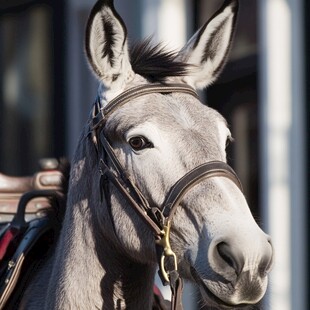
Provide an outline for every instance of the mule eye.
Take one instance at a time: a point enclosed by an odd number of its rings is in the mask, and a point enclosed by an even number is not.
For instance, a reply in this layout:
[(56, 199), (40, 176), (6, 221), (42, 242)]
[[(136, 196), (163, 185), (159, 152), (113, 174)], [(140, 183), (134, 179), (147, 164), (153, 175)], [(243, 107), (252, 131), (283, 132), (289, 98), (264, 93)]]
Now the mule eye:
[(152, 148), (153, 146), (153, 144), (144, 137), (142, 136), (138, 136), (130, 138), (129, 143), (133, 150), (134, 149), (136, 151), (142, 150), (148, 148)]

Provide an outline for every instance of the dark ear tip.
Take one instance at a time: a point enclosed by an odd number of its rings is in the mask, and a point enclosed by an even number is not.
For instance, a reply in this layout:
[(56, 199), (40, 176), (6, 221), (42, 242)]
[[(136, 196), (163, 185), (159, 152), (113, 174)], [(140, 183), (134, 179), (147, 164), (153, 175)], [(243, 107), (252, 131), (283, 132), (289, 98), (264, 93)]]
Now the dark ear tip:
[(97, 4), (100, 5), (105, 5), (110, 6), (108, 5), (113, 5), (114, 1), (112, 0), (97, 0), (97, 1), (95, 5), (97, 5)]
[(223, 8), (225, 8), (229, 6), (232, 8), (233, 12), (236, 12), (238, 10), (239, 6), (239, 1), (237, 0), (225, 0), (224, 5), (223, 3)]
[(101, 8), (105, 7), (106, 6), (112, 8), (114, 8), (114, 0), (98, 0), (93, 7), (92, 11), (95, 13), (101, 10)]

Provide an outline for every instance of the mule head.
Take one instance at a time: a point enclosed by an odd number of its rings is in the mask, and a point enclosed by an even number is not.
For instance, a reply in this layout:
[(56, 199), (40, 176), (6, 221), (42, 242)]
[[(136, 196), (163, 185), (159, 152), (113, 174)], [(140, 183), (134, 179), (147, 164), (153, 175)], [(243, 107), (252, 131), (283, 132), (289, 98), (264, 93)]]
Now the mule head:
[[(215, 177), (201, 182), (188, 192), (180, 204), (172, 223), (172, 246), (178, 257), (181, 275), (198, 285), (207, 304), (214, 307), (233, 308), (247, 304), (255, 304), (264, 296), (267, 286), (267, 275), (271, 268), (273, 252), (270, 239), (255, 223), (243, 194), (237, 186), (227, 178)], [(185, 94), (172, 93), (167, 95), (159, 94), (151, 94), (132, 100), (118, 109), (110, 115), (103, 129), (120, 161), (129, 173), (151, 205), (160, 207), (172, 186), (186, 173), (201, 164), (214, 160), (226, 162), (225, 144), (230, 135), (226, 122), (216, 111), (202, 104), (195, 97)], [(91, 13), (87, 28), (86, 39), (86, 50), (90, 65), (104, 87), (100, 89), (100, 98), (104, 104), (125, 90), (142, 83), (163, 82), (180, 82), (198, 89), (204, 88), (214, 81), (221, 71), (230, 49), (235, 26), (238, 7), (238, 0), (226, 0), (218, 12), (194, 35), (180, 52), (176, 54), (161, 51), (158, 47), (150, 48), (146, 44), (130, 56), (127, 40), (127, 31), (123, 21), (117, 13), (111, 0), (102, 0), (97, 2)], [(112, 211), (119, 238), (130, 255), (141, 262), (148, 263), (156, 257), (155, 250), (146, 226), (125, 205), (115, 204)], [(111, 191), (118, 195), (116, 190), (111, 185)], [(140, 239), (133, 242), (133, 235)]]

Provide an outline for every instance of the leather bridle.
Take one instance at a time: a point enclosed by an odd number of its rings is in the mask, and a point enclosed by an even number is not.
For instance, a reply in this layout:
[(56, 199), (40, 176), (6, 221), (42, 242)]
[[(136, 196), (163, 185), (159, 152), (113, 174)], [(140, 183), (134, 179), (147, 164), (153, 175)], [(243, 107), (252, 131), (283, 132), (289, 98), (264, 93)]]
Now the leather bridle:
[[(172, 250), (170, 244), (170, 231), (172, 219), (179, 204), (186, 193), (201, 181), (213, 177), (226, 177), (235, 183), (242, 192), (242, 187), (239, 179), (231, 167), (226, 163), (219, 161), (213, 161), (205, 163), (195, 168), (180, 178), (170, 190), (162, 206), (160, 207), (151, 207), (146, 199), (119, 161), (113, 149), (103, 131), (106, 121), (117, 108), (136, 98), (153, 93), (169, 94), (170, 93), (179, 93), (188, 94), (198, 99), (199, 98), (195, 90), (191, 87), (185, 84), (146, 84), (128, 89), (112, 100), (104, 106), (99, 97), (93, 108), (89, 132), (96, 147), (99, 159), (99, 168), (101, 175), (100, 185), (101, 197), (104, 193), (106, 200), (109, 200), (109, 189), (108, 185), (110, 181), (127, 201), (135, 211), (149, 227), (154, 233), (160, 268), (159, 273), (164, 284), (170, 284), (172, 294), (171, 309), (182, 309), (181, 299), (183, 284), (177, 270), (178, 266), (176, 254)], [(173, 261), (166, 265), (168, 259)], [(168, 265), (169, 270), (165, 270)]]

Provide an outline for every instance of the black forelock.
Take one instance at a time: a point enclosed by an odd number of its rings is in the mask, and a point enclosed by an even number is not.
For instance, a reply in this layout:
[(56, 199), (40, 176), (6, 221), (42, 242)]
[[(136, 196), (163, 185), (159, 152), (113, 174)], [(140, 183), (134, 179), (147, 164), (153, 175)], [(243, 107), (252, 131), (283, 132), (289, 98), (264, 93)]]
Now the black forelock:
[(130, 56), (132, 68), (134, 72), (146, 78), (151, 82), (157, 82), (164, 83), (167, 77), (178, 77), (187, 75), (189, 71), (189, 64), (176, 60), (177, 53), (173, 52), (166, 51), (161, 44), (154, 45), (151, 43), (151, 39), (145, 39), (147, 40), (133, 44), (130, 50)]

